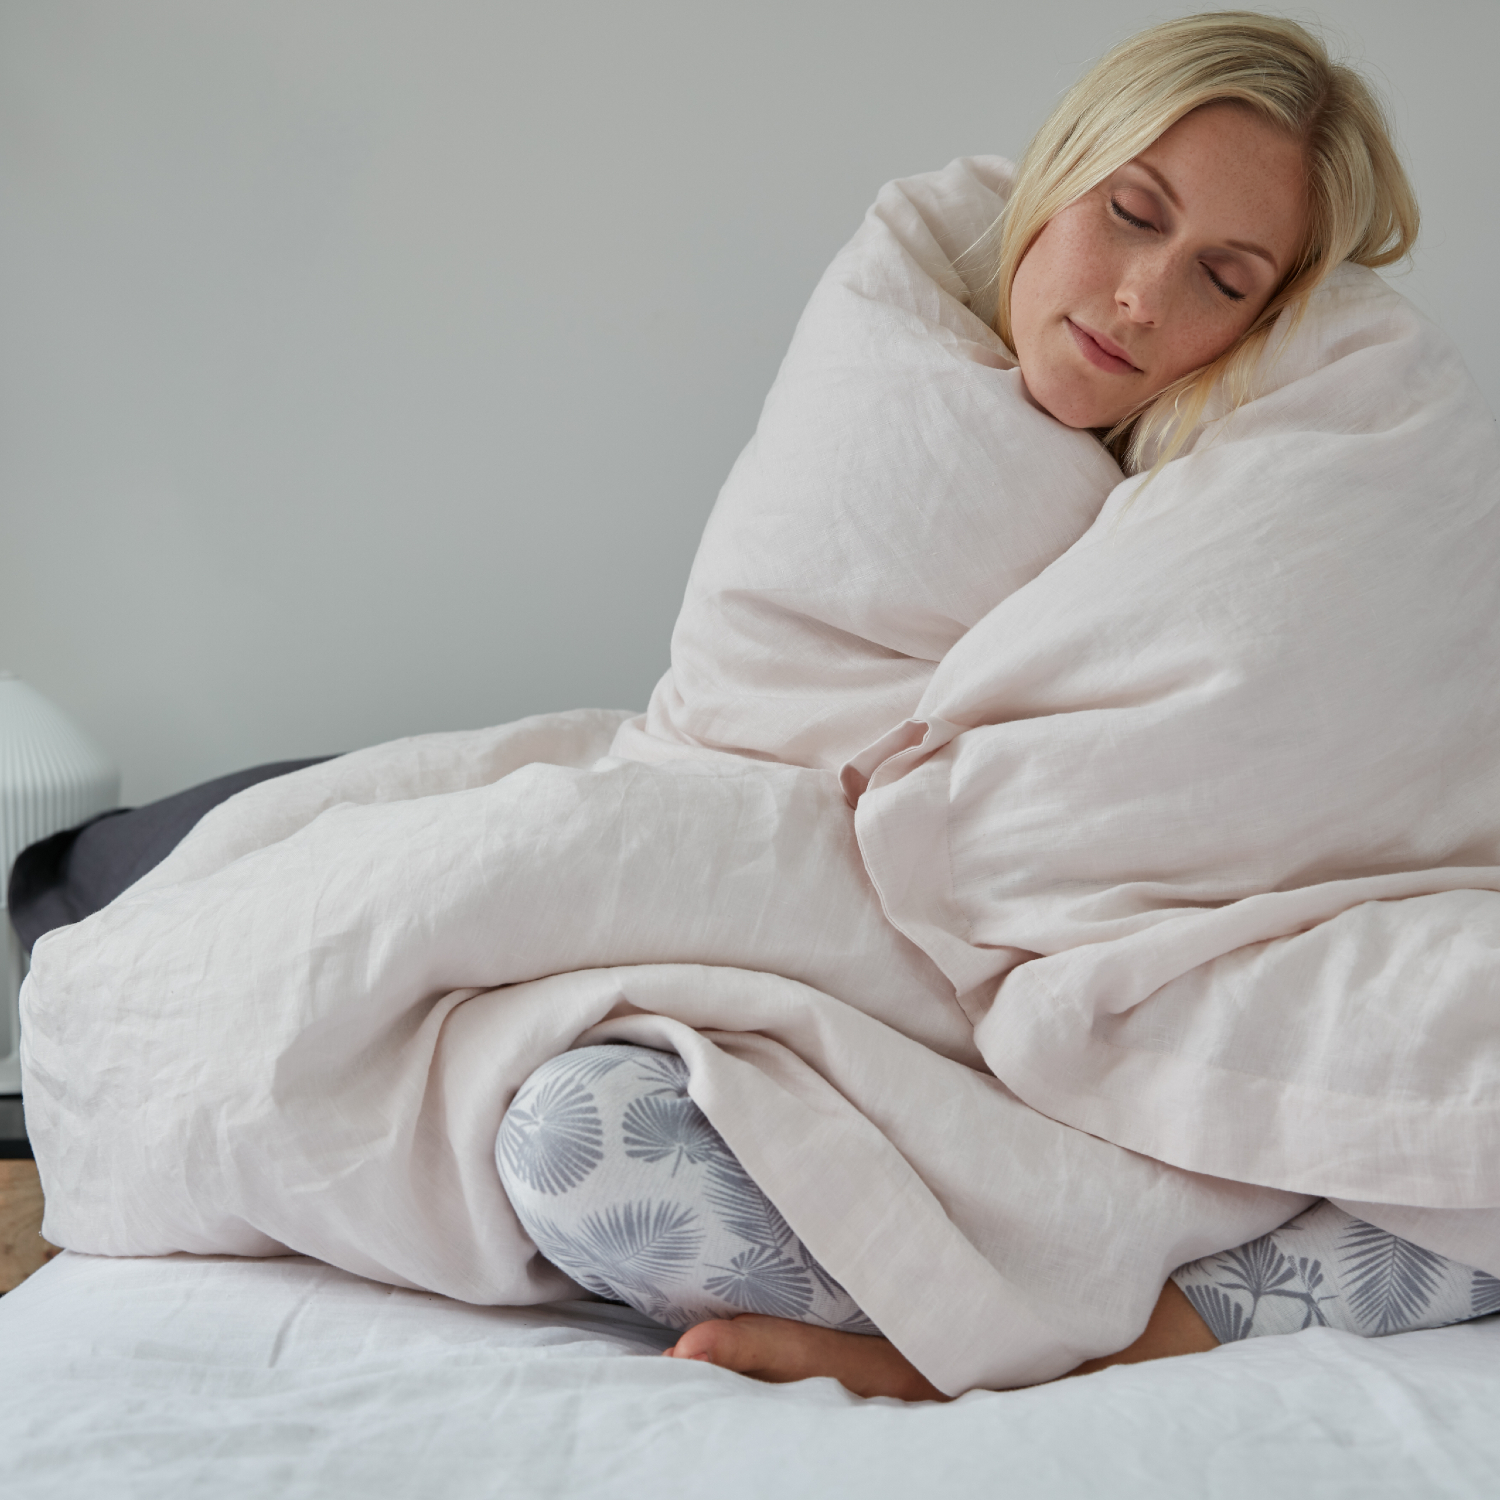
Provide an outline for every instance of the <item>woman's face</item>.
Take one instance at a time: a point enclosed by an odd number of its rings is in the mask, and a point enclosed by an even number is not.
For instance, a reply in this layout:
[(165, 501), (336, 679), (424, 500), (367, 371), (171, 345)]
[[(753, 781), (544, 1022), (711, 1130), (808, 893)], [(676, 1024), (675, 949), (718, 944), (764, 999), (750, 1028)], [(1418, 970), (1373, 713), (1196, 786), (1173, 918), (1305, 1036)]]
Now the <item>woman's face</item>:
[(1215, 103), (1188, 114), (1139, 155), (1048, 222), (1017, 268), (1011, 295), (1012, 332), (1023, 379), (1033, 399), (1062, 423), (1075, 428), (1109, 428), (1179, 378), (1221, 355), (1247, 330), (1271, 297), (1301, 245), (1305, 216), (1305, 173), (1300, 145), (1242, 106)]

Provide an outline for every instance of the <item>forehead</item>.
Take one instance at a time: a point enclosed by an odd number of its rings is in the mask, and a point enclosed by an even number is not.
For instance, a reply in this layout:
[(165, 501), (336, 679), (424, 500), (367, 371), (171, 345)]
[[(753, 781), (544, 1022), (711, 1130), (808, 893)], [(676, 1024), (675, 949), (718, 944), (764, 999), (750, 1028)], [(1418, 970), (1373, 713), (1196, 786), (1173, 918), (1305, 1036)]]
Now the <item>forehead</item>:
[(1128, 165), (1148, 172), (1179, 212), (1205, 232), (1221, 238), (1250, 237), (1284, 250), (1299, 238), (1305, 215), (1306, 174), (1303, 148), (1297, 139), (1250, 108), (1230, 102), (1202, 106), (1175, 123)]

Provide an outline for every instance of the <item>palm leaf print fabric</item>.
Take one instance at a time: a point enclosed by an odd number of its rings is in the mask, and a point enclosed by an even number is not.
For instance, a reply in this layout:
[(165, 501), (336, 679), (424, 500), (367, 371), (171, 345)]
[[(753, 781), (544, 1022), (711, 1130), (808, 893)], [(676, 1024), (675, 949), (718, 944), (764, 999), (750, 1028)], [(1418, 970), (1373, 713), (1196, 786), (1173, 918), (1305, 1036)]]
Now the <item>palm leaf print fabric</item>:
[(1500, 1279), (1446, 1258), (1360, 1220), (1324, 1200), (1261, 1239), (1181, 1267), (1173, 1277), (1220, 1343), (1326, 1325), (1366, 1337), (1444, 1326), (1500, 1311)]
[(546, 1195), (562, 1193), (582, 1182), (602, 1159), (603, 1130), (586, 1078), (579, 1076), (554, 1077), (528, 1097), (526, 1104), (513, 1106), (514, 1125), (500, 1137), (506, 1170), (513, 1176)]
[[(755, 1311), (867, 1335), (878, 1331), (835, 1279), (817, 1262), (687, 1094), (688, 1067), (674, 1054), (611, 1043), (563, 1053), (530, 1075), (506, 1114), (495, 1148), (500, 1175), (526, 1230), (543, 1256), (595, 1295), (627, 1303), (669, 1327), (681, 1329), (708, 1318)], [(1500, 1312), (1500, 1279), (1426, 1250), (1322, 1201), (1268, 1235), (1179, 1268), (1173, 1277), (1220, 1343), (1326, 1326), (1368, 1337), (1441, 1326)]]
[(562, 1053), (528, 1077), (505, 1116), (496, 1144), (496, 1165), (520, 1219), (542, 1255), (592, 1293), (627, 1303), (669, 1327), (682, 1329), (709, 1318), (753, 1311), (868, 1335), (878, 1332), (837, 1281), (817, 1262), (687, 1094), (688, 1067), (674, 1054), (611, 1043)]

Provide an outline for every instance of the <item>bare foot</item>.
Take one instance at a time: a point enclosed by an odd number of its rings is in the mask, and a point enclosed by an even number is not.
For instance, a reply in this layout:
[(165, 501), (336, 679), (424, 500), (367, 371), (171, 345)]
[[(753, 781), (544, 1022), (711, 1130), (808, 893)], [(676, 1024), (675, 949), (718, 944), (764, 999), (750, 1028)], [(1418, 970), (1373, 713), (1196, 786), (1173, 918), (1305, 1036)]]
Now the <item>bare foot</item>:
[(886, 1338), (842, 1332), (771, 1316), (743, 1314), (731, 1319), (702, 1322), (683, 1333), (674, 1347), (664, 1352), (670, 1357), (699, 1360), (768, 1382), (781, 1383), (830, 1375), (856, 1395), (893, 1397), (908, 1401), (945, 1401), (950, 1399), (922, 1376)]
[[(884, 1396), (910, 1401), (945, 1401), (950, 1399), (922, 1376), (886, 1338), (850, 1334), (771, 1316), (743, 1314), (731, 1319), (705, 1321), (685, 1331), (666, 1356), (702, 1361), (776, 1384), (830, 1375), (859, 1397)], [(1219, 1345), (1177, 1284), (1168, 1281), (1142, 1335), (1124, 1350), (1084, 1362), (1068, 1374), (1081, 1376), (1112, 1366), (1211, 1350)]]

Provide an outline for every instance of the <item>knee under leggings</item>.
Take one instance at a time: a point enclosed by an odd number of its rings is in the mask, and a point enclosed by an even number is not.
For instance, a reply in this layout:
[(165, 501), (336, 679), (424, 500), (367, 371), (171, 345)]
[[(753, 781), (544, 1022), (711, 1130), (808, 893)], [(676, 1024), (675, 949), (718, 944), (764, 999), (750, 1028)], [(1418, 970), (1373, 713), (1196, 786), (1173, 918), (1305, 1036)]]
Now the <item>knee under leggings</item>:
[[(673, 1329), (741, 1312), (761, 1312), (851, 1332), (878, 1333), (847, 1293), (806, 1249), (687, 1094), (687, 1067), (675, 1054), (613, 1043), (560, 1054), (529, 1076), (504, 1118), (495, 1148), (499, 1173), (521, 1221), (541, 1253), (581, 1285), (606, 1299), (622, 1301)], [(1324, 1201), (1259, 1240), (1180, 1267), (1173, 1277), (1220, 1342), (1325, 1325), (1368, 1336), (1437, 1327), (1500, 1311), (1500, 1281), (1357, 1220)]]

